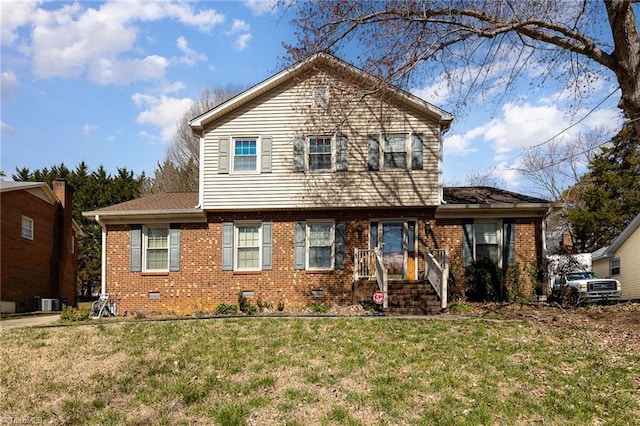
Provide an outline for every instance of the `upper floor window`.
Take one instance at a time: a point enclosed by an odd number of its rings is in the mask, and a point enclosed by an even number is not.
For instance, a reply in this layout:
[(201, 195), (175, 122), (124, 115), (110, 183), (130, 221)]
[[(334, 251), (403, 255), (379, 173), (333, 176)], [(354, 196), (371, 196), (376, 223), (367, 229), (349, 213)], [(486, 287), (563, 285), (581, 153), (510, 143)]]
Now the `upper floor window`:
[(339, 134), (334, 136), (322, 135), (315, 135), (307, 137), (299, 136), (295, 136), (293, 144), (294, 158), (293, 167), (294, 171), (303, 171), (307, 170), (314, 171), (342, 171), (347, 170), (347, 137), (343, 134)]
[(223, 136), (218, 139), (218, 174), (239, 173), (270, 173), (272, 170), (272, 157), (271, 153), (272, 145), (272, 136), (261, 135), (260, 137), (237, 137)]
[(309, 140), (309, 153), (308, 162), (310, 170), (332, 170), (332, 137), (311, 137)]
[(384, 137), (384, 145), (383, 149), (384, 153), (384, 169), (407, 169), (407, 144), (405, 135), (388, 135)]
[(423, 154), (424, 150), (422, 133), (392, 133), (390, 134), (372, 134), (368, 135), (368, 169), (374, 171), (381, 170), (419, 170), (423, 169)]
[(34, 220), (31, 218), (26, 216), (22, 216), (21, 234), (23, 238), (30, 240), (34, 240)]
[(234, 172), (252, 172), (257, 171), (258, 156), (257, 155), (257, 139), (234, 139), (233, 168)]

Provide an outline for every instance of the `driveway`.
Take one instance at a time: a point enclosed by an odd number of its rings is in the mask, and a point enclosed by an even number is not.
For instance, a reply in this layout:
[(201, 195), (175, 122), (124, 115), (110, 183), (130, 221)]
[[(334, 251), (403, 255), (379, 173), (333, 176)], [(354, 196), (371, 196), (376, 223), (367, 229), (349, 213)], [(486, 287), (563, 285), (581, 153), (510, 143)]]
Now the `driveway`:
[(39, 326), (46, 325), (54, 323), (60, 319), (60, 315), (58, 312), (57, 314), (28, 316), (12, 319), (6, 319), (0, 321), (0, 332), (6, 330), (18, 327)]

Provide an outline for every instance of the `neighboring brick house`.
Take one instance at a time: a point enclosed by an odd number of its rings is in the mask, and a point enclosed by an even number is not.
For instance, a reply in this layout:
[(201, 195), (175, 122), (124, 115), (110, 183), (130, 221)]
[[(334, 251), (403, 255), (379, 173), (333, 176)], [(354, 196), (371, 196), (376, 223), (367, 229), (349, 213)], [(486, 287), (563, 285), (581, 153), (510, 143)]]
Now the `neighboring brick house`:
[(76, 305), (77, 251), (78, 239), (84, 235), (73, 219), (73, 190), (64, 180), (58, 180), (53, 183), (53, 190), (44, 182), (20, 182), (0, 181), (1, 229), (0, 251), (1, 257), (0, 301), (3, 312), (22, 312), (42, 309), (41, 299), (54, 299), (57, 303), (53, 303), (45, 309), (60, 307), (62, 303)]
[(544, 253), (543, 219), (553, 205), (547, 201), (490, 188), (442, 188), (442, 138), (453, 118), (450, 114), (408, 93), (382, 83), (362, 71), (330, 55), (320, 53), (277, 74), (189, 122), (200, 139), (200, 182), (198, 194), (158, 194), (83, 214), (96, 219), (103, 228), (102, 289), (113, 297), (119, 314), (136, 310), (184, 312), (211, 311), (221, 303), (236, 303), (240, 292), (270, 305), (306, 306), (318, 303), (351, 304), (370, 297), (378, 287), (386, 293), (385, 307), (414, 312), (429, 312), (433, 306), (447, 305), (447, 265), (462, 267), (475, 258), (489, 256), (505, 269), (511, 264), (528, 271), (537, 271)]

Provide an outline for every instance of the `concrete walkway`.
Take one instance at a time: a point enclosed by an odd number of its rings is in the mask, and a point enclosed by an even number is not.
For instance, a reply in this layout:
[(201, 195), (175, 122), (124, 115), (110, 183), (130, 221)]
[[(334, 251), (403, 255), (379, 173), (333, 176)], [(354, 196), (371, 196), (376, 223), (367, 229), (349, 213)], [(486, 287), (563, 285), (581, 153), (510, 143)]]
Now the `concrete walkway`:
[(60, 319), (60, 313), (50, 314), (27, 316), (17, 318), (13, 319), (4, 319), (0, 321), (0, 332), (6, 330), (19, 327), (39, 326), (52, 324), (56, 322)]

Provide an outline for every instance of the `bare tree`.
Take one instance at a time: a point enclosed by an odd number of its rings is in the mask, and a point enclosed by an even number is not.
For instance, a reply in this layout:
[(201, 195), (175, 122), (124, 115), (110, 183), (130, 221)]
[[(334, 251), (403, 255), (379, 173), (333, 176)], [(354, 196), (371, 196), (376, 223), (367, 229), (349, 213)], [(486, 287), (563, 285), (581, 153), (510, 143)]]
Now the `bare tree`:
[(591, 131), (579, 134), (577, 138), (567, 143), (563, 143), (559, 141), (553, 141), (545, 145), (539, 146), (527, 151), (521, 156), (520, 165), (518, 171), (532, 186), (538, 195), (555, 200), (567, 202), (566, 196), (574, 192), (566, 190), (576, 185), (587, 168), (593, 157), (599, 153), (602, 146), (610, 142), (605, 128), (598, 128)]
[(591, 93), (594, 79), (600, 77), (617, 79), (621, 92), (619, 106), (632, 122), (636, 133), (640, 135), (640, 39), (634, 10), (638, 4), (628, 0), (550, 0), (546, 1), (512, 0), (479, 1), (473, 0), (342, 1), (336, 0), (319, 0), (314, 2), (298, 1), (295, 20), (297, 45), (288, 45), (289, 59), (296, 61), (318, 50), (335, 52), (356, 47), (362, 56), (358, 58), (364, 68), (391, 83), (398, 84), (424, 77), (434, 70), (448, 78), (449, 88), (459, 93), (458, 104), (463, 107), (471, 95), (493, 94), (498, 87), (506, 94), (512, 83), (522, 76), (542, 84), (549, 79), (564, 81), (577, 98), (584, 98)]
[(199, 139), (193, 135), (189, 122), (192, 119), (208, 111), (226, 101), (244, 90), (245, 87), (230, 85), (225, 87), (218, 87), (211, 89), (206, 89), (183, 116), (178, 123), (175, 137), (167, 148), (164, 161), (158, 164), (154, 173), (154, 177), (145, 181), (142, 191), (144, 195), (159, 192), (194, 192), (198, 190), (199, 168)]

